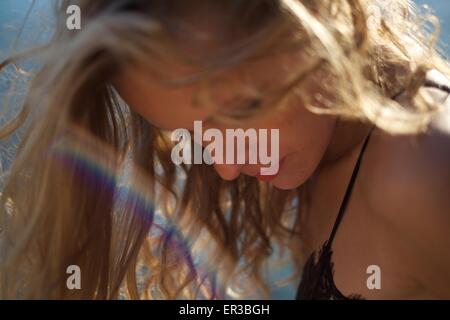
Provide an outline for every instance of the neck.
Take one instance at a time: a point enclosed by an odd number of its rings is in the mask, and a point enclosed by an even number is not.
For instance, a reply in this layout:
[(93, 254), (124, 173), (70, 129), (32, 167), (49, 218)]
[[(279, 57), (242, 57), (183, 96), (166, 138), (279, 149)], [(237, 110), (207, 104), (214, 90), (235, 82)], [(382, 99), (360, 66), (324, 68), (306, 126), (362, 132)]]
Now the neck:
[(347, 121), (338, 119), (335, 127), (331, 141), (319, 166), (319, 170), (329, 167), (346, 158), (353, 155), (355, 151), (359, 150), (370, 129), (372, 124), (363, 123), (355, 121)]

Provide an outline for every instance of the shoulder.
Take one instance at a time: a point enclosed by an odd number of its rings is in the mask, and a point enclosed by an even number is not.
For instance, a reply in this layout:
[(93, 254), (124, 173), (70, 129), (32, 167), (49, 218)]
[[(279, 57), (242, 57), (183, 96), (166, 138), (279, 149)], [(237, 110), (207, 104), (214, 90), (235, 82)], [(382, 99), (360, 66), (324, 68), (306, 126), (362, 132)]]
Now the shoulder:
[(374, 199), (381, 200), (376, 197), (382, 194), (384, 201), (405, 209), (418, 209), (426, 205), (427, 211), (440, 204), (446, 204), (450, 219), (450, 122), (447, 122), (448, 131), (443, 128), (444, 124), (432, 126), (428, 132), (415, 136), (392, 136), (386, 133), (374, 132), (367, 155), (366, 183), (381, 188), (376, 194), (371, 193)]
[[(425, 206), (428, 212), (431, 208), (444, 204), (450, 217), (450, 98), (448, 93), (440, 89), (425, 87), (421, 90), (426, 90), (430, 97), (443, 107), (434, 117), (427, 132), (415, 135), (392, 135), (376, 129), (371, 139), (365, 162), (367, 162), (366, 181), (367, 187), (377, 187), (382, 188), (375, 193), (370, 192), (371, 198), (380, 201), (377, 197), (382, 195), (385, 203), (405, 209), (418, 210)], [(430, 72), (426, 77), (431, 81), (437, 83), (450, 83), (440, 73)]]
[[(379, 217), (394, 234), (405, 250), (409, 250), (409, 255), (412, 266), (422, 278), (422, 282), (438, 288), (436, 292), (446, 292), (450, 286), (450, 276), (448, 272), (450, 265), (450, 193), (450, 99), (446, 99), (446, 106), (440, 114), (436, 116), (429, 130), (423, 134), (412, 136), (394, 136), (377, 131), (373, 135), (364, 162), (365, 169), (362, 176), (362, 193), (371, 212)], [(444, 280), (440, 271), (445, 271)]]

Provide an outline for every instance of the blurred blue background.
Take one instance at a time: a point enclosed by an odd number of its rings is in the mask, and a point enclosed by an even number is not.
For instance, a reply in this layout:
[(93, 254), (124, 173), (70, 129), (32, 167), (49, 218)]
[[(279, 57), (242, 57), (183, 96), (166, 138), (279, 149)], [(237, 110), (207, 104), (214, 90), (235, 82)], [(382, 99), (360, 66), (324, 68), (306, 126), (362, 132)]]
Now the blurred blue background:
[[(53, 0), (0, 0), (0, 61), (15, 51), (18, 51), (35, 46), (46, 41), (51, 34), (52, 28), (51, 18)], [(441, 20), (441, 42), (445, 53), (448, 57), (450, 51), (448, 47), (450, 43), (450, 1), (438, 0), (416, 0), (418, 5), (428, 4), (432, 8), (434, 12)], [(25, 89), (25, 82), (19, 80), (16, 94), (9, 96), (5, 95), (6, 89), (9, 88), (14, 78), (14, 74), (13, 70), (7, 69), (0, 74), (0, 106), (4, 105), (6, 99), (12, 99), (10, 105), (20, 105), (20, 99), (23, 98), (24, 90), (20, 90), (21, 86)], [(4, 174), (9, 166), (14, 156), (15, 146), (19, 140), (20, 132), (5, 140), (0, 140), (0, 191), (1, 191), (4, 178)], [(293, 299), (295, 290), (295, 283), (290, 285), (280, 286), (274, 286), (272, 289), (272, 296), (276, 299)], [(276, 279), (284, 278), (288, 272), (286, 269), (281, 269), (273, 266), (268, 269), (269, 278)], [(4, 110), (0, 107), (0, 125), (4, 124), (6, 120), (15, 114), (18, 110)], [(22, 27), (22, 23), (27, 16), (26, 24)], [(19, 33), (20, 39), (16, 40)]]
[[(51, 12), (51, 6), (54, 0), (0, 0), (0, 58), (5, 56), (15, 45), (15, 39), (20, 29), (20, 25), (27, 14), (31, 4), (35, 2), (30, 13), (30, 18), (27, 22), (22, 34), (21, 40), (17, 43), (18, 47), (31, 45), (39, 42), (46, 38), (51, 27), (49, 16)], [(450, 2), (445, 0), (416, 0), (417, 5), (429, 5), (434, 11), (437, 16), (441, 19), (442, 25), (442, 30), (441, 39), (443, 43), (450, 43)]]

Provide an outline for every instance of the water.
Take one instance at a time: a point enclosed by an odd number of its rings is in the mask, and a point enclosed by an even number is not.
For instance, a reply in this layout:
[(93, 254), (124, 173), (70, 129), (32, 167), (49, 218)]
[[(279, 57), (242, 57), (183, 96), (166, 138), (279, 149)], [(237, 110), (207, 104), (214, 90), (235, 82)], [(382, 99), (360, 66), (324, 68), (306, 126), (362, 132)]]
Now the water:
[(448, 58), (450, 55), (450, 2), (441, 0), (416, 0), (416, 2), (419, 6), (424, 5), (429, 5), (432, 9), (434, 14), (439, 17), (441, 25), (441, 31), (440, 38), (441, 44)]
[[(12, 52), (16, 44), (17, 49), (24, 49), (44, 42), (48, 37), (51, 31), (51, 19), (52, 1), (48, 0), (37, 0), (33, 2), (33, 0), (2, 0), (0, 3), (0, 57), (4, 57)], [(16, 39), (22, 24), (31, 7), (30, 17), (24, 26), (20, 40), (16, 43)]]
[[(33, 0), (0, 0), (0, 61), (15, 51), (19, 51), (37, 45), (46, 41), (52, 32), (51, 13), (53, 0), (35, 0), (31, 11), (30, 17), (24, 27), (20, 39), (16, 41), (21, 25), (25, 18)], [(446, 49), (447, 55), (450, 51), (447, 44), (450, 44), (450, 2), (441, 0), (417, 0), (417, 5), (429, 4), (434, 10), (436, 14), (441, 20), (441, 42)], [(15, 146), (20, 136), (16, 135), (9, 139), (0, 141), (0, 191), (2, 186), (2, 173), (10, 164), (14, 156)], [(295, 284), (291, 284), (283, 287), (273, 288), (272, 293), (274, 299), (290, 299), (294, 296)], [(3, 94), (10, 80), (11, 75), (7, 72), (3, 72), (0, 76), (0, 103), (3, 103)], [(282, 278), (287, 274), (289, 270), (273, 268), (270, 273), (271, 279)], [(13, 115), (18, 110), (9, 110), (7, 114), (9, 116)], [(0, 109), (0, 124), (5, 120)], [(19, 94), (18, 99), (22, 97)]]

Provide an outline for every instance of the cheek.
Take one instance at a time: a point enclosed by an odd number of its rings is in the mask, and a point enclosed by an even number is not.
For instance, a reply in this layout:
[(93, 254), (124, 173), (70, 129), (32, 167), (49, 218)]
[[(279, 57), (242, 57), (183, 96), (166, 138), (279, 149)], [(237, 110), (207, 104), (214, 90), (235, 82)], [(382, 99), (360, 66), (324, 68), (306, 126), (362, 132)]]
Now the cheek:
[(281, 119), (283, 124), (282, 129), (280, 151), (280, 155), (285, 158), (284, 167), (277, 181), (273, 184), (282, 189), (290, 189), (295, 188), (302, 184), (312, 176), (324, 155), (331, 140), (335, 124), (335, 117), (314, 114), (302, 106), (298, 106), (286, 111)]
[(326, 115), (321, 115), (315, 114), (305, 108), (300, 102), (292, 105), (280, 112), (276, 119), (280, 129), (281, 145), (285, 151), (289, 153), (302, 152), (305, 158), (312, 157), (317, 157), (317, 154), (322, 155), (327, 147), (334, 129), (335, 117)]

